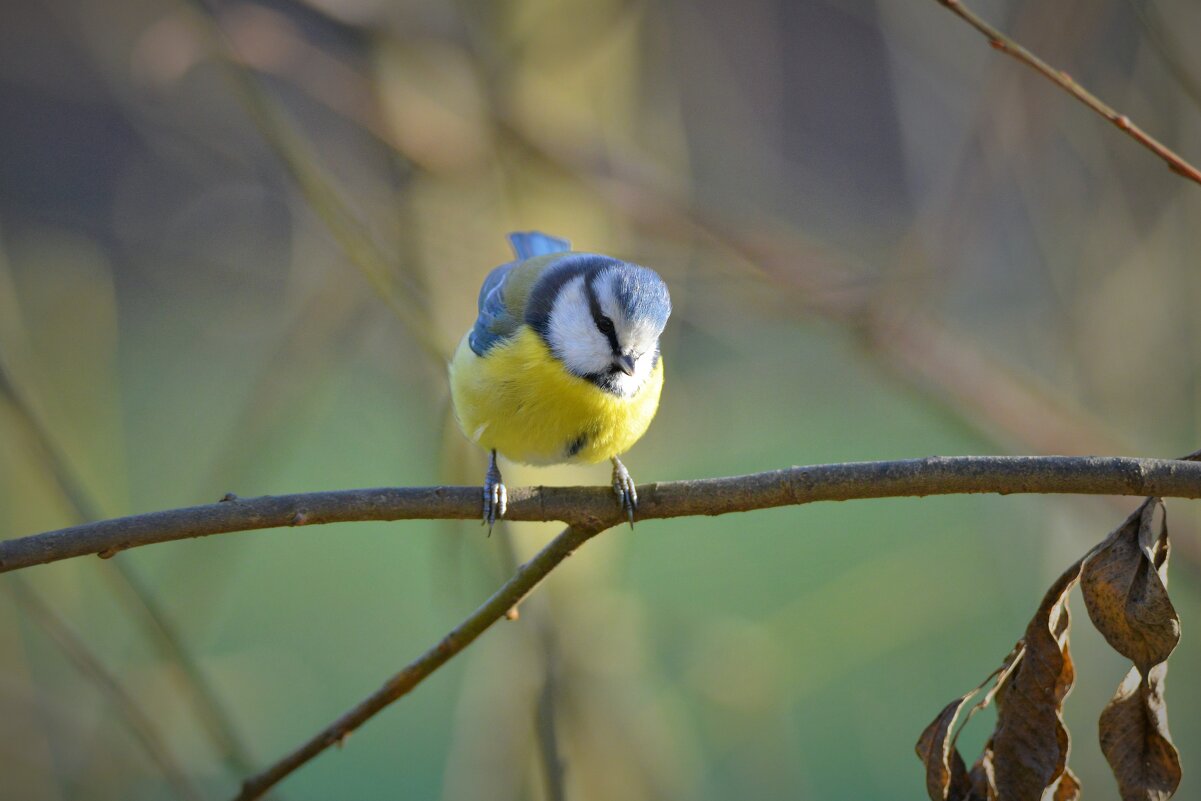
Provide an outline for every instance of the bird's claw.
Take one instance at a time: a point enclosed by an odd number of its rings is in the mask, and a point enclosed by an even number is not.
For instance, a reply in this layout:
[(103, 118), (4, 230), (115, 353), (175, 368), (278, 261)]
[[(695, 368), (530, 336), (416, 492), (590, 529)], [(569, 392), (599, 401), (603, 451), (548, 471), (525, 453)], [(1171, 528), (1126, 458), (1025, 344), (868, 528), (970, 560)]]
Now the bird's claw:
[(483, 521), (488, 527), (490, 535), (497, 520), (504, 517), (507, 506), (507, 493), (505, 485), (498, 481), (486, 483), (484, 489), (484, 500)]
[(504, 517), (507, 509), (507, 490), (502, 481), (502, 477), (496, 462), (495, 452), (492, 453), (486, 475), (483, 490), (483, 524), (487, 524), (489, 531), (489, 537), (497, 520)]
[(638, 504), (638, 498), (635, 483), (626, 467), (616, 458), (612, 458), (613, 468), (612, 481), (613, 489), (619, 500), (622, 509), (626, 512), (630, 527), (634, 527), (634, 517)]

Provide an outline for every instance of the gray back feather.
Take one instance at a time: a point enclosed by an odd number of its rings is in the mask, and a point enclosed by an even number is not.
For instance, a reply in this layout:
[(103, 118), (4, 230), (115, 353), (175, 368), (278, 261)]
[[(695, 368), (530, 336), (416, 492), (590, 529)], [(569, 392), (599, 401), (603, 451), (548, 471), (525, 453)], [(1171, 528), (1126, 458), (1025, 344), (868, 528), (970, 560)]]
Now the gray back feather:
[[(532, 282), (529, 273), (538, 271), (557, 259), (547, 257), (570, 251), (570, 245), (567, 241), (534, 231), (511, 233), (509, 239), (518, 260), (504, 264), (492, 270), (484, 280), (478, 299), (479, 314), (467, 342), (476, 354), (482, 356), (495, 345), (511, 337), (522, 324), (525, 300)], [(514, 270), (525, 275), (513, 286)]]

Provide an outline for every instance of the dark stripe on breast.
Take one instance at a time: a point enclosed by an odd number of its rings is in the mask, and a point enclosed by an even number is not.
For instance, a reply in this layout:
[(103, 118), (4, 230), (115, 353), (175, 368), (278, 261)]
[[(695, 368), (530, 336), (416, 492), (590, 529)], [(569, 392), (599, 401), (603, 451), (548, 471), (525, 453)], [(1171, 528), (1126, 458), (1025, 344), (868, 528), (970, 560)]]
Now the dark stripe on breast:
[(569, 458), (574, 457), (580, 453), (587, 443), (588, 437), (587, 433), (582, 433), (574, 440), (567, 445), (567, 455)]

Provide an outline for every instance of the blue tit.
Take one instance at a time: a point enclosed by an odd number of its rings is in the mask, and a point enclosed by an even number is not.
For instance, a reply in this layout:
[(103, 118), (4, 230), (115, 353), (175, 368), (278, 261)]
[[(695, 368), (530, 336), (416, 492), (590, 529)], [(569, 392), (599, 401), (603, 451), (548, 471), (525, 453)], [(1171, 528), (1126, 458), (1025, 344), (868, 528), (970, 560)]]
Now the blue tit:
[(670, 296), (662, 279), (650, 269), (599, 254), (571, 252), (569, 242), (537, 232), (509, 234), (516, 260), (495, 268), (484, 280), (478, 299), (478, 318), (458, 347), (449, 368), (451, 392), (458, 423), (465, 435), (490, 453), (484, 488), (483, 518), (490, 527), (505, 513), (507, 495), (497, 463), (497, 454), (525, 464), (594, 463), (607, 459), (613, 463), (613, 488), (632, 525), (637, 502), (636, 486), (619, 458), (646, 432), (657, 410), (663, 382), (663, 365), (658, 342), (671, 311)]

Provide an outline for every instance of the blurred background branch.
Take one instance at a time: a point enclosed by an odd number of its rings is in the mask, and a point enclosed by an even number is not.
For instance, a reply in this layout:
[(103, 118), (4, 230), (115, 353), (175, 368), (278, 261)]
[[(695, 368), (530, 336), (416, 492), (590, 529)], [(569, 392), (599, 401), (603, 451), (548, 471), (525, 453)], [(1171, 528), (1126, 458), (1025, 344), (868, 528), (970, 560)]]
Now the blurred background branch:
[[(634, 475), (664, 477), (750, 472), (781, 463), (901, 458), (924, 453), (1175, 453), (1201, 438), (1196, 201), (1187, 185), (967, 36), (946, 10), (858, 0), (645, 2), (293, 0), (79, 4), (54, 1), (0, 10), (0, 220), (11, 281), (0, 286), (0, 358), (28, 345), (21, 386), (36, 388), (46, 430), (102, 514), (178, 506), (237, 488), (252, 496), (310, 488), (476, 482), (483, 464), (447, 423), (442, 360), (469, 324), (479, 279), (507, 257), (505, 231), (535, 227), (656, 267), (668, 280), (678, 309), (663, 343), (669, 374), (661, 417), (632, 456)], [(885, 796), (916, 769), (887, 732), (919, 729), (975, 655), (1001, 652), (1051, 574), (1125, 504), (1119, 498), (974, 498), (806, 508), (808, 529), (858, 535), (796, 538), (791, 512), (745, 516), (733, 543), (726, 521), (662, 521), (652, 537), (607, 537), (560, 569), (509, 637), (482, 640), (399, 712), (364, 730), (342, 760), (321, 760), (288, 785), (296, 800), (394, 791), (448, 801), (518, 801), (548, 797), (546, 732), (531, 725), (553, 670), (562, 789), (569, 798), (675, 799)], [(281, 753), (320, 716), (395, 666), (410, 642), (433, 641), (464, 602), (495, 586), (554, 532), (519, 523), (502, 547), (476, 548), (478, 526), (413, 521), (399, 538), (387, 523), (355, 523), (355, 548), (331, 548), (329, 530), (294, 527), (282, 553), (276, 536), (222, 538), (117, 556), (173, 626), (241, 739)], [(39, 634), (39, 620), (7, 595), (0, 598), (0, 761), (10, 791), (28, 799), (162, 797), (175, 792), (108, 701)], [(1201, 64), (1170, 35), (1201, 25), (1201, 10), (1186, 0), (1003, 1), (980, 8), (1012, 37), (1178, 150), (1201, 135), (1201, 112), (1190, 90)], [(111, 672), (134, 685), (183, 771), (206, 795), (227, 795), (240, 771), (187, 698), (182, 672), (101, 561), (71, 560), (37, 571), (35, 588)], [(16, 535), (80, 523), (17, 407), (0, 405), (0, 527)], [(1192, 504), (1172, 504), (1181, 611), (1194, 616), (1201, 541)], [(1072, 646), (1088, 664), (1064, 714), (1105, 701), (1121, 672), (1083, 639)], [(1201, 746), (1198, 699), (1173, 698), (1176, 738), (1186, 759)], [(603, 474), (513, 469), (513, 484), (601, 484)], [(1077, 741), (1072, 762), (1087, 786), (1109, 772), (1095, 743)], [(1201, 651), (1187, 639), (1172, 659), (1183, 673), (1201, 669)]]
[[(204, 0), (180, 0), (192, 4), (196, 11), (195, 20), (217, 58), (228, 66), (227, 72), (239, 98), (260, 132), (281, 159), (309, 205), (328, 227), (332, 235), (377, 293), (405, 325), (409, 336), (424, 347), (435, 360), (445, 361), (449, 355), (435, 338), (432, 320), (427, 316), (428, 300), (413, 276), (406, 273), (404, 263), (399, 270), (393, 268), (394, 260), (381, 251), (370, 234), (341, 199), (332, 185), (323, 177), (313, 154), (270, 96), (261, 89), (254, 75), (243, 67), (244, 63), (254, 63), (255, 38), (252, 33), (248, 57), (239, 53), (237, 43), (226, 34)], [(259, 23), (258, 17), (242, 18), (242, 25)], [(402, 292), (392, 285), (394, 279), (401, 285)]]
[[(154, 592), (147, 588), (130, 565), (119, 559), (112, 561), (103, 573), (130, 618), (138, 623), (144, 636), (159, 649), (164, 659), (175, 666), (174, 676), (209, 738), (235, 770), (248, 771), (251, 760), (210, 682), (156, 599)], [(78, 522), (99, 520), (108, 516), (71, 464), (71, 460), (46, 423), (36, 396), (18, 377), (23, 364), (27, 370), (32, 356), (18, 347), (24, 337), (13, 336), (5, 349), (0, 349), (0, 400), (5, 401), (40, 452), (44, 466), (59, 489), (72, 518)], [(154, 760), (167, 768), (173, 784), (195, 794), (184, 774), (143, 725), (141, 711), (118, 692), (112, 692), (113, 684), (99, 657), (88, 652), (86, 644), (55, 617), (51, 609), (27, 591), (19, 597), (23, 606), (38, 611), (30, 617), (36, 625), (53, 627), (47, 631), (73, 661), (86, 667), (84, 675), (95, 678), (102, 689), (120, 702), (115, 705), (122, 714), (132, 714), (131, 723), (146, 741), (154, 740)], [(0, 259), (0, 282), (9, 284), (7, 266)], [(15, 328), (18, 324), (15, 313), (9, 325)]]
[(175, 797), (191, 801), (197, 801), (204, 797), (190, 779), (166, 744), (159, 727), (134, 696), (122, 686), (122, 682), (105, 667), (82, 639), (43, 601), (18, 577), (12, 577), (4, 583), (4, 589), (33, 622), (49, 636), (75, 665), (115, 707), (119, 718), (133, 733), (150, 759), (169, 781)]

